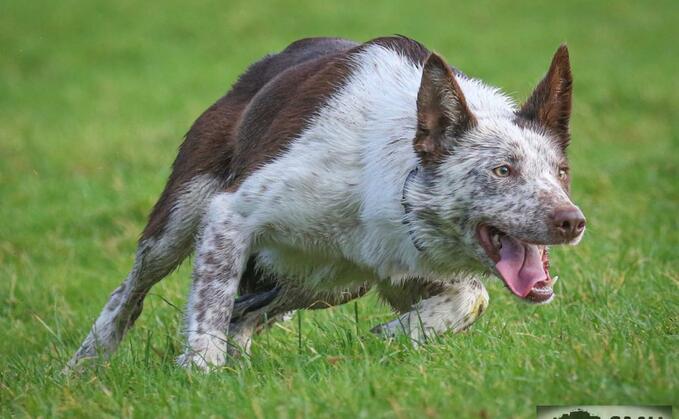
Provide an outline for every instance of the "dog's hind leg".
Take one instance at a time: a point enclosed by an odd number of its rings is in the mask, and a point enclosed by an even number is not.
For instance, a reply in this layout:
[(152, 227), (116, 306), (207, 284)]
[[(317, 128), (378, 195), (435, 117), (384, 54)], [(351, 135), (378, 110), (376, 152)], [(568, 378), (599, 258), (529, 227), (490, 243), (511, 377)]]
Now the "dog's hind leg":
[[(380, 286), (380, 295), (386, 300), (398, 311), (402, 313), (398, 318), (387, 323), (373, 327), (372, 332), (387, 337), (393, 337), (397, 335), (407, 335), (417, 345), (425, 342), (428, 337), (432, 337), (448, 331), (459, 332), (466, 329), (478, 319), (485, 310), (489, 301), (488, 293), (482, 283), (477, 278), (468, 278), (449, 283), (427, 284), (423, 283), (419, 292), (410, 286), (398, 286), (386, 285)], [(418, 297), (423, 299), (408, 308), (408, 304)]]
[(67, 369), (73, 368), (82, 360), (99, 356), (107, 357), (114, 352), (127, 330), (131, 327), (142, 311), (144, 299), (151, 287), (178, 266), (191, 251), (194, 240), (194, 236), (208, 200), (218, 188), (219, 182), (208, 176), (198, 176), (177, 189), (166, 188), (150, 217), (149, 222), (139, 242), (133, 267), (124, 282), (114, 291), (80, 347), (68, 364)]
[(196, 367), (207, 370), (214, 366), (221, 366), (226, 362), (228, 329), (237, 292), (248, 262), (252, 235), (244, 216), (234, 209), (234, 194), (223, 193), (214, 197), (209, 206), (200, 240), (198, 244), (191, 289), (186, 316), (186, 325), (187, 345), (184, 354), (178, 358), (178, 363), (185, 367)]

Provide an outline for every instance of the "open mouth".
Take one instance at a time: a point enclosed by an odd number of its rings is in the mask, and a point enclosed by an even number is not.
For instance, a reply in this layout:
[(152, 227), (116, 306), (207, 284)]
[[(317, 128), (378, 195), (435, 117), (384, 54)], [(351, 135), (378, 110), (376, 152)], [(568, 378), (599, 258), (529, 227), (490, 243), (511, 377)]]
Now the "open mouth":
[(488, 256), (495, 264), (497, 272), (511, 292), (522, 299), (537, 303), (544, 303), (551, 299), (554, 294), (552, 287), (554, 282), (549, 272), (549, 263), (547, 247), (543, 245), (536, 245), (519, 240), (491, 226), (480, 224), (477, 229), (478, 240)]

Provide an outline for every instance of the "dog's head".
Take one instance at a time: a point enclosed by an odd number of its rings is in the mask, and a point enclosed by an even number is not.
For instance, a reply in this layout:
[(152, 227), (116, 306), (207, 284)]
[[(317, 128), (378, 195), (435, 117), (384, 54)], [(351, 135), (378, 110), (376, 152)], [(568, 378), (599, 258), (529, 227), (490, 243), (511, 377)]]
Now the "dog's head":
[[(418, 125), (414, 146), (421, 163), (415, 180), (406, 186), (407, 203), (412, 209), (409, 214), (415, 240), (422, 244), (422, 250), (435, 265), (445, 266), (452, 253), (464, 252), (470, 269), (481, 269), (497, 274), (515, 295), (529, 301), (544, 302), (551, 300), (553, 293), (546, 245), (579, 243), (585, 229), (585, 217), (569, 198), (570, 178), (566, 150), (570, 140), (569, 125), (572, 80), (567, 47), (561, 46), (557, 51), (546, 75), (523, 106), (517, 109), (510, 106), (497, 106), (491, 99), (465, 97), (459, 81), (445, 61), (433, 53), (425, 64), (417, 101)], [(463, 80), (466, 86), (473, 86), (474, 80)]]

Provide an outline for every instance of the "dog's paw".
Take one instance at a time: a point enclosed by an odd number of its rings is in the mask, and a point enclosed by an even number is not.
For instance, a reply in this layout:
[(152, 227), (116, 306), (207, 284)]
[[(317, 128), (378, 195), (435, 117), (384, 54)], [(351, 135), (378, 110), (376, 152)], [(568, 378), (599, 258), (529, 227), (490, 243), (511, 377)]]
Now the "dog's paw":
[(370, 332), (380, 337), (389, 339), (395, 337), (400, 334), (404, 332), (403, 325), (399, 323), (399, 318), (390, 322), (378, 325), (372, 328)]
[(214, 332), (209, 334), (194, 334), (189, 337), (184, 353), (176, 359), (178, 365), (188, 369), (197, 369), (207, 371), (221, 367), (227, 362), (227, 337), (222, 333), (218, 332)]
[(178, 357), (177, 358), (177, 365), (183, 368), (190, 369), (195, 369), (208, 372), (223, 366), (226, 362), (226, 353), (219, 351), (211, 351), (199, 353), (199, 352), (188, 351)]
[(227, 352), (217, 348), (212, 348), (211, 350), (197, 351), (188, 350), (183, 354), (178, 357), (176, 361), (178, 365), (186, 369), (195, 369), (207, 372), (218, 368), (226, 364), (227, 358)]

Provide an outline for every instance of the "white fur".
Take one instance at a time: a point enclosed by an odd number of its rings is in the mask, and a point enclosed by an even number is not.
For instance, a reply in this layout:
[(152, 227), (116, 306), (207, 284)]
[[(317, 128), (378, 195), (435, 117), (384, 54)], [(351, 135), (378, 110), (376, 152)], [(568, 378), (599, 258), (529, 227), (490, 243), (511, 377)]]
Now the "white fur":
[(250, 234), (242, 218), (233, 208), (233, 195), (228, 193), (223, 193), (214, 197), (209, 206), (201, 239), (197, 249), (193, 280), (186, 317), (187, 348), (184, 354), (177, 359), (179, 364), (186, 367), (195, 366), (206, 369), (213, 365), (222, 365), (225, 361), (228, 344), (227, 334), (233, 305), (238, 289), (239, 281), (245, 268), (249, 254)]
[(403, 334), (409, 337), (415, 345), (424, 343), (426, 339), (448, 331), (459, 332), (467, 328), (477, 320), (488, 306), (489, 296), (484, 286), (477, 279), (470, 279), (449, 284), (443, 292), (419, 302), (412, 310), (385, 324), (375, 327), (373, 331), (384, 336), (392, 337)]
[[(305, 130), (284, 155), (253, 174), (242, 184), (237, 193), (237, 208), (257, 235), (256, 247), (260, 254), (260, 263), (275, 271), (319, 287), (339, 287), (349, 282), (390, 278), (395, 282), (413, 276), (428, 277), (434, 275), (421, 259), (408, 234), (407, 227), (402, 224), (403, 212), (401, 197), (406, 176), (418, 163), (412, 144), (416, 128), (416, 100), (423, 68), (392, 50), (375, 45), (369, 47), (355, 59), (355, 70), (346, 84), (314, 118), (309, 128)], [(476, 80), (460, 78), (459, 82), (471, 108), (484, 115), (508, 115), (514, 111), (514, 104), (505, 96)]]

